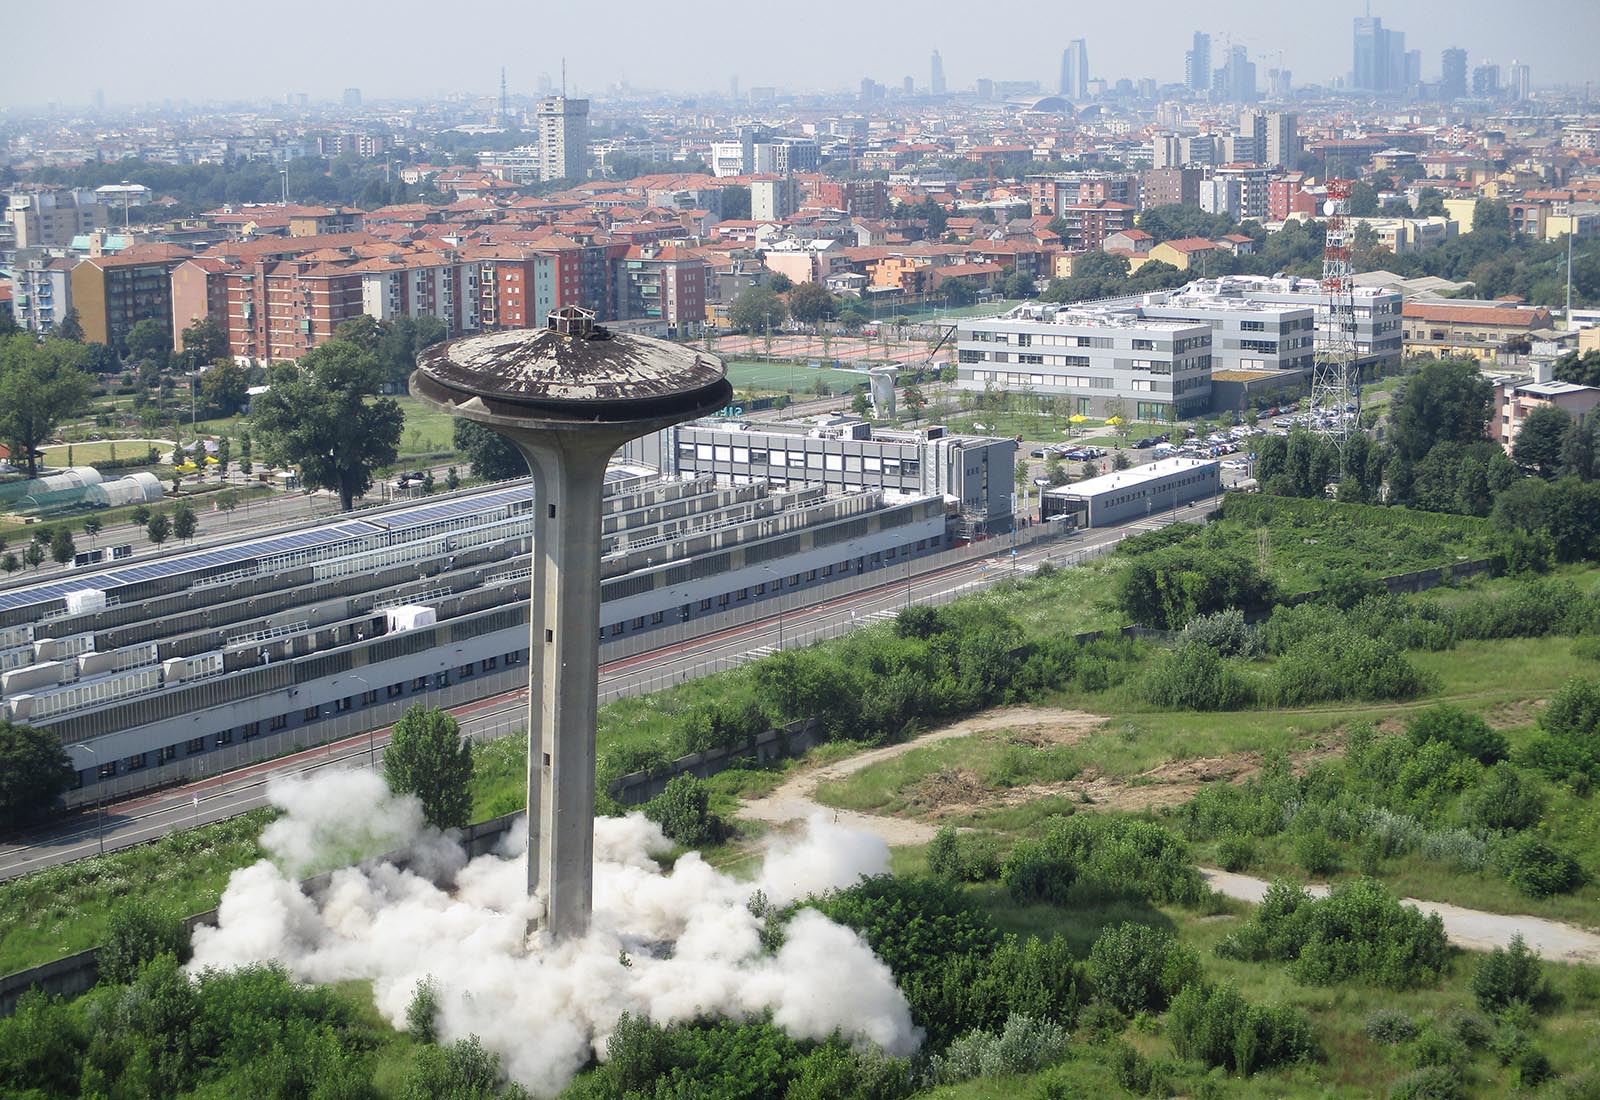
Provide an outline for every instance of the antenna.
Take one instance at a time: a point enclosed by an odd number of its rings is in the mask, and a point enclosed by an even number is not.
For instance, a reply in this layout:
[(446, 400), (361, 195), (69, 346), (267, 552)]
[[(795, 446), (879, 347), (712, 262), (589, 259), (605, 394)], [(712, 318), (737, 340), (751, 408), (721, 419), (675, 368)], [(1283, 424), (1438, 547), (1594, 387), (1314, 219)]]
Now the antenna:
[(506, 69), (502, 66), (500, 72), (500, 124), (505, 125), (509, 115)]
[(566, 60), (563, 56), (562, 60), (561, 77), (561, 90), (562, 98), (565, 99), (567, 94)]
[(1329, 178), (1326, 183), (1327, 214), (1322, 287), (1323, 307), (1326, 311), (1326, 323), (1317, 330), (1317, 350), (1312, 369), (1311, 402), (1323, 424), (1322, 433), (1335, 445), (1341, 478), (1346, 467), (1348, 437), (1360, 430), (1360, 380), (1354, 340), (1355, 320), (1351, 253), (1352, 235), (1346, 217), (1353, 180)]

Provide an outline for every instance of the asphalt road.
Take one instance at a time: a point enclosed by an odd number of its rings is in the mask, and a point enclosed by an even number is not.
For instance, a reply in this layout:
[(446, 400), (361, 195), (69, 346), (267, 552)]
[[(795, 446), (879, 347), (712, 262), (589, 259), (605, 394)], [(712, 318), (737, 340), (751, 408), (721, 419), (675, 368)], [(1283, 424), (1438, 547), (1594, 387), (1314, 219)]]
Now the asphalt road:
[[(942, 603), (964, 592), (987, 586), (1001, 574), (1023, 571), (1049, 559), (1063, 564), (1087, 552), (1099, 550), (1127, 535), (1176, 521), (1197, 519), (1215, 503), (1209, 500), (1125, 526), (1091, 531), (1022, 549), (1013, 557), (1003, 538), (995, 539), (995, 554), (906, 579), (887, 574), (883, 585), (817, 604), (791, 608), (751, 623), (604, 664), (600, 674), (600, 698), (639, 694), (697, 677), (770, 652), (888, 618), (908, 603)], [(174, 788), (79, 812), (27, 837), (24, 843), (0, 845), (0, 880), (110, 851), (154, 840), (176, 830), (226, 819), (267, 804), (266, 787), (273, 778), (331, 767), (362, 767), (379, 760), (390, 730), (383, 728)], [(526, 688), (450, 708), (466, 736), (493, 736), (524, 726)]]

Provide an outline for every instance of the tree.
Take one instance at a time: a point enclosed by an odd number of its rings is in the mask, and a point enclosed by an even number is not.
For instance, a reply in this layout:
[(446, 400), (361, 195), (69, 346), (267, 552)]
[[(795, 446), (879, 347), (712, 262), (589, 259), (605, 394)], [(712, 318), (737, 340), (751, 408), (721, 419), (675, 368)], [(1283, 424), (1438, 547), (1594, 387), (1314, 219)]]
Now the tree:
[(303, 355), (298, 367), (277, 368), (269, 389), (254, 402), (252, 419), (257, 433), (277, 462), (299, 465), (301, 485), (337, 491), (343, 510), (351, 510), (356, 496), (364, 494), (372, 485), (372, 470), (394, 463), (405, 418), (399, 404), (390, 398), (367, 399), (375, 394), (380, 383), (376, 358), (348, 340), (336, 339)]
[(69, 308), (59, 325), (55, 327), (53, 334), (57, 338), (82, 344), (85, 335), (78, 310), (74, 308)]
[(729, 321), (733, 328), (746, 332), (760, 332), (774, 326), (781, 326), (787, 315), (787, 309), (782, 299), (770, 289), (753, 285), (740, 293), (729, 307)]
[(120, 985), (132, 983), (143, 965), (163, 954), (171, 954), (176, 960), (186, 957), (189, 947), (189, 936), (181, 918), (162, 912), (145, 899), (135, 897), (122, 900), (112, 911), (104, 943), (97, 957), (100, 978), (105, 984)]
[(912, 414), (913, 420), (920, 416), (921, 411), (927, 406), (927, 399), (920, 387), (914, 384), (905, 387), (902, 393), (902, 398), (905, 405)]
[(856, 392), (853, 397), (851, 403), (851, 411), (856, 415), (866, 417), (871, 411), (871, 403), (866, 392)]
[(1564, 446), (1567, 436), (1573, 425), (1573, 420), (1567, 411), (1555, 405), (1541, 404), (1523, 419), (1514, 439), (1512, 456), (1516, 463), (1529, 473), (1553, 481), (1561, 471)]
[(252, 441), (250, 433), (247, 431), (240, 434), (240, 469), (244, 475), (248, 476), (253, 472), (252, 455)]
[(0, 828), (11, 829), (35, 818), (53, 805), (56, 799), (74, 780), (74, 770), (57, 734), (0, 718)]
[(383, 764), (386, 781), (395, 794), (415, 794), (421, 802), (427, 821), (439, 828), (460, 828), (470, 823), (472, 763), (470, 744), (461, 738), (457, 721), (442, 709), (425, 707), (419, 704), (411, 706), (394, 726), (391, 742), (385, 751)]
[(1447, 441), (1469, 444), (1483, 440), (1492, 402), (1493, 386), (1482, 375), (1475, 362), (1464, 360), (1435, 360), (1424, 365), (1418, 373), (1404, 382), (1391, 405), (1390, 438), (1398, 455), (1413, 462), (1418, 461), (1437, 443)]
[(225, 436), (218, 441), (215, 457), (217, 461), (217, 469), (219, 480), (225, 479), (231, 462), (231, 440)]
[(216, 410), (221, 416), (229, 416), (241, 410), (248, 399), (248, 383), (244, 369), (230, 359), (220, 358), (212, 363), (200, 376), (201, 393), (208, 408)]
[(497, 481), (528, 476), (530, 471), (525, 457), (506, 437), (478, 423), (458, 418), (454, 424), (453, 442), (458, 453), (465, 457), (473, 474), (487, 481)]
[(154, 512), (149, 518), (145, 526), (148, 539), (154, 544), (158, 546), (164, 543), (172, 533), (172, 521), (165, 512)]
[(773, 292), (781, 295), (789, 292), (795, 285), (791, 277), (781, 271), (773, 273), (769, 280), (769, 287)]
[(837, 302), (822, 284), (808, 281), (795, 286), (789, 293), (787, 301), (790, 314), (796, 321), (811, 324), (833, 317), (837, 308)]
[(81, 366), (85, 370), (94, 375), (105, 375), (114, 374), (121, 370), (122, 364), (115, 351), (106, 344), (94, 342), (85, 344)]
[(23, 561), (30, 568), (36, 571), (43, 563), (45, 559), (45, 551), (36, 541), (26, 547), (23, 553)]
[(211, 363), (227, 358), (230, 350), (227, 334), (210, 315), (196, 320), (182, 332), (180, 339), (185, 354), (190, 364), (195, 365)]
[(1480, 198), (1475, 202), (1472, 223), (1473, 233), (1482, 230), (1498, 230), (1510, 232), (1510, 218), (1508, 205), (1504, 201), (1486, 198)]
[(8, 575), (15, 573), (21, 567), (21, 563), (17, 555), (12, 552), (7, 552), (0, 560), (0, 570), (2, 570)]
[(231, 513), (237, 507), (238, 499), (237, 495), (232, 489), (220, 491), (216, 496), (214, 502), (217, 510), (225, 514)]
[(152, 318), (147, 318), (136, 323), (127, 335), (128, 358), (136, 362), (151, 362), (159, 368), (166, 368), (171, 356), (171, 339), (167, 327), (162, 321)]
[(1562, 442), (1561, 457), (1561, 469), (1563, 476), (1573, 476), (1585, 481), (1593, 480), (1600, 471), (1600, 456), (1597, 452), (1595, 433), (1596, 425), (1593, 421), (1573, 419)]
[(97, 515), (88, 515), (83, 521), (82, 525), (85, 532), (91, 539), (92, 543), (96, 538), (103, 526), (102, 520)]
[(446, 477), (446, 485), (447, 491), (454, 491), (460, 488), (461, 481), (456, 467), (452, 465), (447, 468)]
[(65, 565), (73, 561), (76, 554), (76, 550), (71, 532), (67, 527), (56, 527), (51, 537), (50, 548), (50, 553), (53, 560), (60, 565)]
[(25, 459), (29, 478), (38, 476), (36, 448), (50, 437), (59, 422), (76, 411), (88, 397), (89, 381), (77, 365), (84, 353), (81, 345), (53, 338), (38, 344), (31, 334), (19, 333), (0, 343), (0, 437), (10, 445), (14, 460), (18, 455)]
[(180, 501), (175, 508), (172, 517), (172, 534), (180, 540), (187, 541), (192, 539), (196, 532), (198, 524), (196, 514), (188, 501)]

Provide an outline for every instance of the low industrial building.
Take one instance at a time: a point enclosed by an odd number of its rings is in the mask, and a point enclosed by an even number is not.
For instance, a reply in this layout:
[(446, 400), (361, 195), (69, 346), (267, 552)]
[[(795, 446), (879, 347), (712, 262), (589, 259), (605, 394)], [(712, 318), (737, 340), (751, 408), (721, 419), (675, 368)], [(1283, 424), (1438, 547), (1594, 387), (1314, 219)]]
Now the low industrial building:
[[(530, 650), (528, 607), (533, 500), (527, 480), (357, 514), (273, 534), (0, 588), (0, 714), (58, 733), (78, 775), (73, 804), (208, 774), (327, 741), (373, 707), (385, 722), (411, 701), (459, 703), (525, 686)], [(948, 544), (947, 504), (937, 493), (717, 484), (712, 478), (665, 479), (638, 469), (614, 468), (603, 509), (602, 644), (937, 552)]]
[(735, 419), (702, 420), (670, 428), (623, 448), (625, 457), (688, 477), (709, 476), (738, 485), (755, 483), (778, 486), (821, 485), (834, 492), (878, 489), (907, 494), (941, 496), (948, 504), (954, 538), (973, 538), (1012, 530), (1016, 442), (1012, 439), (950, 434), (937, 424), (914, 430), (882, 430), (859, 418), (839, 415), (793, 425), (774, 424), (757, 427)]
[(1061, 516), (1081, 527), (1106, 527), (1129, 523), (1221, 492), (1220, 463), (1215, 460), (1176, 457), (1161, 460), (1142, 466), (1046, 490), (1042, 495), (1041, 516), (1045, 521)]

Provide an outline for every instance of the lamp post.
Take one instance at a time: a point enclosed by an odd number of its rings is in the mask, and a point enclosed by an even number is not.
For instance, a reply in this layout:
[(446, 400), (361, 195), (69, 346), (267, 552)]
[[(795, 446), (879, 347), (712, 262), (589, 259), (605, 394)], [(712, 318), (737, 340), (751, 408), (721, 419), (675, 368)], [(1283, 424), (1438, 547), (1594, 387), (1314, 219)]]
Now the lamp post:
[(80, 746), (95, 758), (96, 806), (96, 827), (99, 853), (102, 857), (105, 853), (103, 829), (103, 811), (101, 779), (99, 774), (98, 755), (95, 749), (86, 743)]
[(774, 577), (773, 586), (776, 592), (775, 597), (777, 607), (778, 646), (779, 652), (785, 649), (784, 637), (784, 613), (782, 578), (771, 565), (762, 565), (763, 570), (769, 573)]
[[(375, 730), (368, 720), (369, 758), (369, 766), (375, 766)], [(349, 674), (351, 679), (359, 681), (362, 685), (364, 694), (371, 691), (370, 685), (364, 676), (359, 674)], [(362, 702), (366, 706), (364, 698)]]

